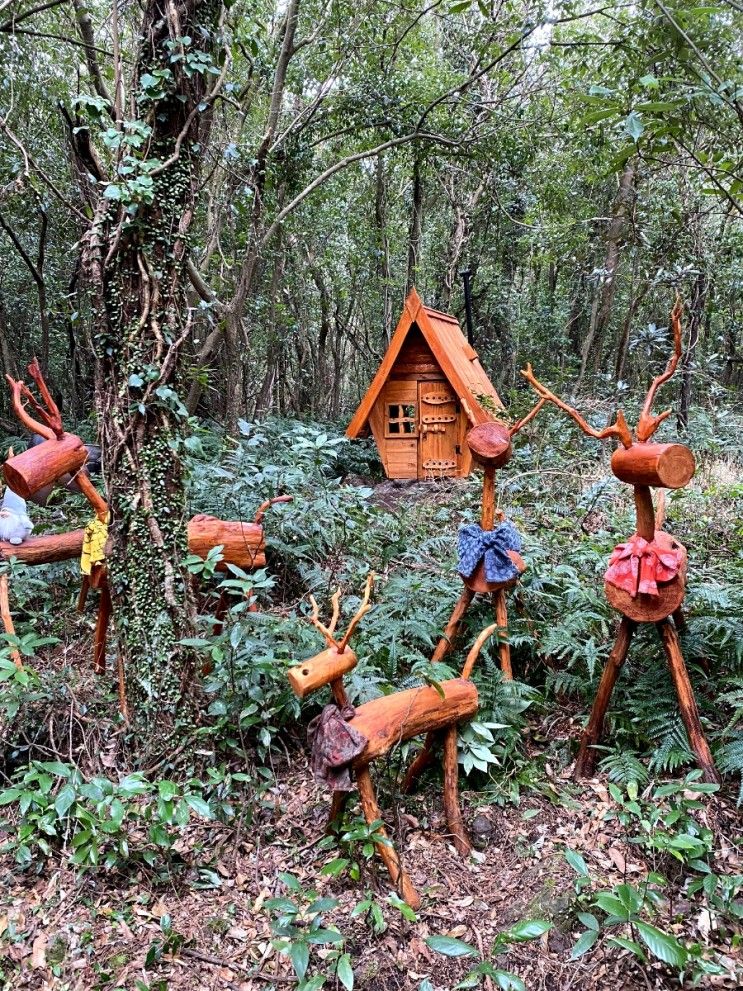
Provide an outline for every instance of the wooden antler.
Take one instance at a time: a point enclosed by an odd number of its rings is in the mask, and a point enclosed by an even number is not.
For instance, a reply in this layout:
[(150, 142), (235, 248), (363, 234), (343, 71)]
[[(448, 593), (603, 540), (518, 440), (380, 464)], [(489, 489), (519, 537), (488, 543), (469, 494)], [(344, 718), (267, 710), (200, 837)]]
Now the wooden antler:
[(332, 634), (334, 633), (340, 616), (340, 589), (338, 589), (331, 598), (333, 609), (331, 620), (328, 630)]
[(293, 496), (287, 495), (282, 495), (264, 501), (257, 509), (253, 522), (260, 525), (263, 521), (266, 510), (276, 504), (287, 503), (291, 503), (293, 500)]
[(374, 573), (370, 571), (366, 584), (361, 606), (351, 621), (346, 632), (338, 646), (338, 650), (342, 653), (345, 649), (355, 628), (363, 617), (371, 608), (369, 601), (373, 584), (375, 577)]
[(527, 363), (526, 368), (521, 370), (521, 374), (544, 400), (551, 402), (570, 416), (586, 434), (600, 440), (610, 437), (616, 437), (626, 449), (631, 447), (633, 442), (632, 435), (622, 411), (618, 409), (615, 423), (599, 431), (592, 427), (579, 413), (544, 386), (534, 375), (531, 364)]
[(542, 397), (528, 413), (509, 428), (509, 434), (512, 438), (516, 434), (534, 418), (548, 401), (546, 397)]
[(674, 351), (667, 364), (665, 371), (654, 378), (649, 388), (635, 431), (636, 437), (639, 442), (645, 442), (653, 435), (663, 421), (671, 414), (672, 410), (668, 409), (656, 416), (652, 415), (651, 410), (655, 395), (659, 387), (672, 377), (677, 367), (682, 353), (681, 338), (681, 315), (683, 311), (683, 303), (678, 296), (670, 316), (670, 322), (674, 339)]
[(22, 381), (13, 379), (10, 375), (6, 374), (6, 379), (9, 383), (11, 395), (11, 406), (18, 421), (32, 433), (36, 433), (50, 440), (55, 438), (55, 431), (48, 426), (34, 419), (24, 405), (22, 399), (29, 391)]
[(311, 622), (319, 631), (323, 636), (329, 648), (334, 648), (340, 650), (339, 645), (333, 635), (337, 619), (337, 610), (339, 613), (339, 602), (340, 590), (337, 590), (332, 599), (334, 608), (333, 615), (330, 627), (325, 626), (319, 619), (319, 606), (314, 596), (310, 595), (310, 601), (312, 608)]
[[(29, 388), (21, 381), (17, 381), (7, 374), (7, 380), (11, 388), (11, 402), (13, 410), (20, 422), (30, 430), (48, 439), (60, 438), (64, 432), (61, 414), (46, 384), (36, 357), (28, 366), (28, 370), (39, 392), (43, 406), (36, 398)], [(29, 402), (42, 421), (37, 420), (29, 413), (24, 404), (24, 399)]]

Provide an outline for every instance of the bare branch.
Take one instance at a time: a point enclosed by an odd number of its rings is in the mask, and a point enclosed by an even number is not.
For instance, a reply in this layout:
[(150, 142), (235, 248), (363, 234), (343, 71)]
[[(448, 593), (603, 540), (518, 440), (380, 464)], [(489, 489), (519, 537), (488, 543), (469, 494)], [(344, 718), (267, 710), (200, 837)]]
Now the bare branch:
[(86, 63), (95, 92), (106, 102), (109, 115), (114, 116), (112, 101), (102, 76), (97, 57), (97, 52), (91, 16), (86, 6), (79, 0), (72, 0), (74, 8), (76, 21), (85, 49)]
[(416, 132), (386, 141), (368, 150), (348, 155), (331, 166), (313, 180), (282, 209), (260, 239), (259, 244), (259, 250), (265, 247), (287, 216), (305, 199), (320, 186), (339, 172), (356, 162), (375, 156), (388, 149), (406, 144), (416, 140), (425, 140), (457, 147), (459, 142), (432, 133)]
[(15, 233), (5, 220), (0, 212), (0, 226), (9, 237), (17, 251), (29, 270), (37, 286), (43, 284), (43, 278), (41, 272), (28, 254)]
[(577, 410), (570, 406), (549, 390), (535, 377), (530, 363), (519, 373), (526, 379), (537, 393), (547, 401), (551, 402), (570, 416), (578, 425), (582, 431), (588, 435), (600, 440), (615, 436), (625, 448), (631, 447), (633, 442), (632, 436), (621, 409), (617, 413), (615, 423), (599, 431), (594, 428), (581, 416)]
[(12, 16), (11, 18), (0, 26), (0, 33), (13, 33), (16, 25), (33, 16), (44, 11), (61, 5), (68, 2), (68, 0), (48, 0), (50, 1), (17, 15)]

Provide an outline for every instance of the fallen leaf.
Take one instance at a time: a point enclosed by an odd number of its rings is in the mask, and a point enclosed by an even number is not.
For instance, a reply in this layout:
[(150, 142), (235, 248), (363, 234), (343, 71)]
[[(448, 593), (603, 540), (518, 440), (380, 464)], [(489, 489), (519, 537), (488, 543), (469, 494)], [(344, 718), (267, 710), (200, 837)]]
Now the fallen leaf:
[(625, 873), (626, 867), (626, 862), (624, 857), (620, 850), (616, 847), (612, 847), (608, 850), (608, 854), (611, 860), (621, 873)]
[(31, 965), (31, 969), (42, 969), (46, 967), (46, 954), (47, 938), (45, 934), (41, 934), (34, 939), (32, 948)]
[(159, 900), (152, 908), (151, 915), (157, 918), (161, 918), (169, 914), (169, 910), (163, 901)]

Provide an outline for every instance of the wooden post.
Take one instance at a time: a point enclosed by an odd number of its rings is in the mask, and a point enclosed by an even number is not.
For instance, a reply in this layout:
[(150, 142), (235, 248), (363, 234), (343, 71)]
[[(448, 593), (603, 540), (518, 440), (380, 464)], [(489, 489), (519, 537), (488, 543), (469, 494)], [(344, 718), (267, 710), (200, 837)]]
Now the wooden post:
[(81, 613), (84, 612), (90, 586), (90, 580), (88, 575), (83, 575), (82, 578), (77, 604), (77, 611)]
[(464, 827), (458, 796), (458, 765), (457, 742), (457, 727), (455, 723), (444, 730), (443, 759), (443, 799), (445, 812), (448, 825), (457, 852), (464, 857), (470, 854), (471, 846)]
[(97, 674), (104, 674), (106, 667), (106, 654), (107, 630), (112, 608), (112, 604), (108, 582), (104, 581), (100, 589), (100, 597), (98, 614), (95, 633), (94, 664), (94, 669)]
[[(397, 851), (391, 844), (383, 843), (377, 843), (377, 849), (379, 854), (386, 866), (393, 883), (406, 903), (414, 910), (418, 910), (421, 903), (420, 897), (411, 880), (402, 867)], [(366, 820), (370, 824), (382, 818), (375, 794), (368, 767), (357, 768), (356, 775), (356, 781), (362, 807)], [(384, 827), (380, 827), (377, 833), (386, 838)]]
[(672, 617), (677, 630), (682, 633), (687, 629), (687, 621), (683, 610), (683, 606), (680, 606), (673, 612)]
[(685, 665), (676, 630), (667, 619), (655, 624), (662, 638), (668, 665), (678, 698), (680, 711), (686, 730), (690, 746), (696, 756), (698, 765), (703, 770), (703, 780), (709, 783), (720, 783), (721, 779), (717, 771), (702, 727), (698, 709), (689, 676)]
[[(11, 636), (15, 636), (15, 630), (9, 604), (9, 582), (7, 573), (0, 576), (0, 613), (6, 633)], [(23, 666), (21, 656), (17, 649), (10, 647), (10, 656), (18, 670), (22, 670)]]
[(433, 752), (436, 744), (437, 734), (433, 732), (429, 732), (426, 736), (422, 747), (407, 770), (400, 789), (402, 794), (409, 794), (418, 778), (428, 766), (432, 763), (433, 757)]
[(500, 665), (504, 680), (513, 680), (513, 676), (510, 653), (510, 644), (508, 638), (508, 627), (507, 604), (505, 592), (502, 588), (493, 593), (493, 600), (496, 622), (498, 626), (498, 636)]
[(583, 733), (574, 773), (576, 778), (592, 777), (595, 771), (596, 757), (595, 745), (599, 742), (602, 736), (605, 716), (612, 692), (622, 665), (625, 661), (636, 626), (635, 622), (623, 616), (619, 628), (616, 640), (603, 672), (593, 705), (589, 721)]
[(636, 506), (637, 534), (644, 539), (650, 542), (654, 540), (655, 534), (655, 513), (653, 504), (651, 491), (649, 487), (645, 485), (636, 485), (634, 489), (635, 502)]
[(460, 630), (463, 619), (475, 595), (474, 591), (465, 586), (453, 610), (444, 632), (432, 656), (432, 664), (441, 661), (453, 648), (455, 640)]
[(331, 806), (325, 830), (325, 836), (330, 835), (337, 832), (337, 828), (340, 824), (350, 793), (346, 791), (332, 791)]
[(495, 468), (487, 464), (484, 469), (482, 500), (481, 525), (482, 530), (489, 531), (493, 529), (495, 516)]

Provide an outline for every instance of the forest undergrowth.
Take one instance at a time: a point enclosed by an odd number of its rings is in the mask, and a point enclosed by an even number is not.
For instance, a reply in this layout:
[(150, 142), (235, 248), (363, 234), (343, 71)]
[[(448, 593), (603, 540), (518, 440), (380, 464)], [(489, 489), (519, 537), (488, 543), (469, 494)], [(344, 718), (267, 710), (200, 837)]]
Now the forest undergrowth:
[[(74, 565), (8, 568), (17, 633), (0, 651), (0, 716), (3, 732), (0, 796), (0, 982), (6, 988), (115, 989), (322, 987), (442, 991), (455, 988), (739, 987), (743, 981), (741, 819), (743, 756), (743, 532), (740, 521), (743, 419), (731, 412), (697, 412), (688, 432), (699, 466), (690, 487), (669, 494), (666, 525), (689, 549), (687, 628), (681, 636), (706, 731), (724, 781), (720, 788), (700, 783), (654, 629), (639, 632), (613, 698), (596, 780), (578, 785), (570, 776), (578, 739), (618, 622), (602, 595), (602, 577), (611, 548), (631, 531), (632, 509), (628, 493), (608, 470), (608, 454), (559, 420), (544, 415), (520, 437), (512, 463), (499, 476), (499, 502), (523, 535), (527, 572), (509, 600), (515, 682), (502, 681), (494, 645), (485, 650), (475, 673), (481, 710), (460, 737), (460, 782), (476, 852), (463, 863), (446, 840), (436, 767), (413, 797), (400, 796), (401, 776), (417, 744), (399, 746), (383, 769), (380, 784), (386, 820), (425, 899), (417, 914), (399, 900), (372, 854), (374, 833), (351, 804), (338, 836), (322, 838), (327, 796), (310, 778), (305, 725), (326, 698), (297, 702), (285, 677), (289, 665), (321, 648), (309, 618), (309, 592), (324, 605), (340, 587), (345, 615), (353, 615), (368, 571), (376, 573), (373, 607), (353, 637), (360, 663), (346, 680), (352, 702), (458, 674), (466, 648), (492, 617), (484, 600), (472, 610), (462, 642), (445, 665), (428, 660), (461, 588), (455, 567), (456, 529), (478, 517), (480, 477), (404, 485), (383, 481), (372, 445), (347, 442), (335, 426), (274, 419), (241, 426), (239, 442), (202, 430), (192, 456), (189, 509), (250, 520), (262, 498), (290, 492), (295, 502), (270, 511), (268, 567), (255, 574), (216, 572), (216, 556), (189, 562), (200, 594), (200, 634), (193, 644), (203, 658), (201, 720), (189, 742), (155, 767), (136, 767), (118, 708), (113, 655), (105, 677), (91, 672), (92, 602), (83, 616), (74, 612), (79, 583)], [(34, 515), (37, 533), (84, 523), (84, 506), (62, 495)], [(233, 605), (222, 629), (213, 617), (220, 589), (228, 591)], [(24, 656), (22, 671), (9, 659), (12, 646)], [(589, 412), (597, 422), (610, 411), (595, 403)]]

